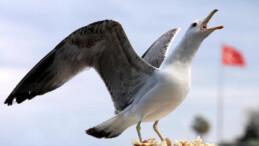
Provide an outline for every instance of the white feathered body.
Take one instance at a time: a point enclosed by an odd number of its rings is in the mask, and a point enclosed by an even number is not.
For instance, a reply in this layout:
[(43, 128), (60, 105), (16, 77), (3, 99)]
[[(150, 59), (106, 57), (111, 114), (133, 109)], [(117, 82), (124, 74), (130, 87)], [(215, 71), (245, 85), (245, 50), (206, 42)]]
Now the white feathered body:
[[(185, 98), (189, 90), (190, 86), (190, 67), (181, 67), (184, 65), (181, 63), (177, 63), (165, 69), (160, 70), (155, 73), (147, 82), (143, 88), (151, 88), (148, 90), (140, 90), (147, 93), (141, 93), (138, 95), (142, 97), (135, 98), (134, 103), (123, 111), (122, 113), (126, 119), (130, 119), (138, 121), (149, 122), (158, 120), (164, 117), (173, 111)], [(149, 87), (151, 83), (153, 86)]]

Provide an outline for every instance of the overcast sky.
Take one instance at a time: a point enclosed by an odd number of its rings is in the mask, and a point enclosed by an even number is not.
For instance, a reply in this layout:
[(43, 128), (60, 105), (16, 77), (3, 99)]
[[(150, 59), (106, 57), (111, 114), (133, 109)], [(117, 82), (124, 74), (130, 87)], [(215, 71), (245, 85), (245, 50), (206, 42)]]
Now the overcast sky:
[[(255, 0), (237, 1), (231, 0), (227, 1), (223, 0), (214, 1), (202, 0), (190, 1), (184, 0), (180, 1), (170, 0), (159, 1), (143, 0), (135, 0), (125, 1), (115, 0), (105, 1), (97, 0), (93, 1), (83, 0), (66, 1), (38, 0), (17, 1), (13, 0), (1, 0), (0, 5), (0, 107), (0, 145), (16, 146), (21, 145), (53, 146), (86, 145), (130, 145), (132, 139), (138, 138), (135, 126), (130, 127), (121, 135), (114, 139), (96, 139), (85, 134), (85, 130), (98, 124), (114, 116), (114, 108), (108, 92), (100, 77), (91, 69), (80, 74), (58, 89), (52, 92), (29, 101), (9, 107), (2, 103), (26, 73), (64, 38), (75, 30), (90, 23), (105, 19), (113, 19), (120, 22), (137, 52), (142, 55), (151, 44), (161, 35), (170, 29), (177, 27), (183, 28), (174, 41), (171, 50), (180, 41), (187, 28), (194, 20), (205, 17), (214, 9), (219, 9), (208, 25), (213, 26), (224, 25), (224, 29), (216, 31), (204, 41), (196, 55), (192, 67), (192, 87), (185, 101), (172, 113), (160, 121), (159, 128), (163, 136), (172, 139), (195, 139), (195, 135), (192, 131), (191, 126), (193, 120), (196, 115), (203, 115), (211, 124), (211, 129), (206, 139), (209, 142), (216, 142), (216, 110), (217, 104), (219, 71), (223, 72), (224, 80), (224, 135), (224, 140), (232, 140), (238, 137), (242, 132), (249, 109), (257, 108), (259, 104), (259, 28), (259, 2)], [(227, 44), (237, 48), (244, 54), (247, 66), (243, 68), (233, 67), (221, 67), (220, 62), (220, 50), (222, 44)], [(158, 138), (152, 128), (152, 123), (142, 123), (142, 130), (143, 139), (152, 138)]]

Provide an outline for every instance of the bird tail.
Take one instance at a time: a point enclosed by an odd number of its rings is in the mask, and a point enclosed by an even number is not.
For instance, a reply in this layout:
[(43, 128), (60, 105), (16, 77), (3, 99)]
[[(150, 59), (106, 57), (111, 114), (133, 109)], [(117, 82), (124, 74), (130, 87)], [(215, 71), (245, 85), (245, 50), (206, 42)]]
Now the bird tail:
[(127, 120), (118, 115), (104, 122), (103, 123), (96, 126), (87, 130), (86, 131), (87, 134), (93, 136), (97, 138), (113, 138), (118, 136), (125, 130), (129, 127), (136, 123), (133, 122), (128, 120)]

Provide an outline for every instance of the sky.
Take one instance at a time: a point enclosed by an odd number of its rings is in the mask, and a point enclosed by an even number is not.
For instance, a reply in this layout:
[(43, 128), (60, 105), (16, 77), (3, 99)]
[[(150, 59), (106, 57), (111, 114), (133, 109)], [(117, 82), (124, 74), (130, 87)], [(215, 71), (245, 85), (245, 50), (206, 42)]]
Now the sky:
[[(30, 0), (25, 1), (11, 0), (1, 0), (0, 5), (0, 136), (0, 145), (16, 146), (21, 145), (36, 145), (41, 146), (50, 145), (54, 146), (85, 145), (130, 145), (132, 139), (138, 139), (135, 125), (129, 128), (117, 138), (111, 139), (97, 139), (85, 134), (85, 130), (101, 123), (114, 116), (114, 108), (109, 94), (103, 82), (95, 71), (91, 69), (81, 73), (56, 90), (20, 104), (16, 104), (10, 107), (3, 104), (5, 100), (17, 84), (31, 68), (49, 52), (63, 39), (76, 29), (96, 21), (107, 19), (112, 19), (120, 22), (137, 53), (141, 56), (157, 38), (170, 29), (180, 26), (182, 29), (171, 46), (171, 51), (181, 39), (189, 25), (195, 20), (206, 17), (214, 8), (219, 10), (213, 17), (208, 25), (209, 27), (223, 25), (224, 29), (216, 31), (205, 40), (200, 47), (194, 59), (192, 66), (192, 86), (186, 98), (178, 108), (166, 117), (160, 120), (158, 127), (162, 135), (171, 139), (183, 139), (192, 140), (197, 137), (190, 127), (196, 115), (200, 115), (206, 118), (211, 124), (211, 129), (205, 139), (209, 143), (217, 142), (217, 103), (219, 84), (224, 97), (224, 119), (223, 140), (229, 141), (233, 140), (242, 134), (250, 110), (258, 108), (259, 104), (259, 68), (258, 64), (259, 44), (259, 2), (255, 0), (237, 1), (232, 0), (226, 1), (220, 0), (216, 1), (198, 0), (194, 1), (188, 0), (177, 1), (173, 0), (156, 1), (152, 0), (127, 0), (123, 1), (115, 0), (105, 1), (97, 0), (93, 1), (85, 0), (63, 1), (40, 0), (36, 1)], [(242, 52), (246, 60), (246, 66), (242, 68), (236, 67), (223, 67), (220, 62), (220, 53), (222, 44), (227, 44), (236, 48)], [(142, 139), (153, 138), (158, 138), (152, 128), (152, 123), (142, 123)], [(218, 80), (220, 76), (224, 79), (220, 84)]]

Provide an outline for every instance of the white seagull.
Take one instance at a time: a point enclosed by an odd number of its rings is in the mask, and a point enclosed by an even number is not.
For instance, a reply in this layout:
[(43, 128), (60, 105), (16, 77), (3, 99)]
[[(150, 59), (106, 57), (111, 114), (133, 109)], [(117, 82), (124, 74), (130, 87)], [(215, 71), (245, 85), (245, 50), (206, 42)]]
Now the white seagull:
[(5, 101), (5, 104), (11, 105), (15, 102), (20, 103), (27, 99), (31, 99), (38, 95), (41, 95), (51, 91), (61, 86), (71, 78), (87, 67), (93, 67), (99, 74), (105, 83), (111, 95), (115, 108), (116, 116), (92, 128), (86, 130), (86, 133), (98, 138), (112, 138), (119, 135), (130, 126), (137, 124), (137, 130), (140, 141), (142, 141), (140, 130), (140, 126), (141, 122), (146, 122), (155, 121), (153, 128), (162, 141), (163, 138), (157, 129), (158, 121), (173, 111), (185, 98), (189, 90), (191, 83), (191, 64), (194, 56), (202, 42), (205, 38), (215, 30), (223, 28), (223, 26), (219, 26), (211, 28), (207, 28), (207, 24), (217, 10), (213, 10), (206, 18), (195, 21), (191, 24), (184, 37), (168, 57), (166, 57), (167, 51), (170, 45), (180, 28), (176, 28), (169, 31), (159, 38), (147, 51), (141, 58), (136, 53), (130, 43), (120, 23), (112, 20), (99, 21), (78, 29), (63, 40), (35, 66), (31, 70), (19, 83)]

